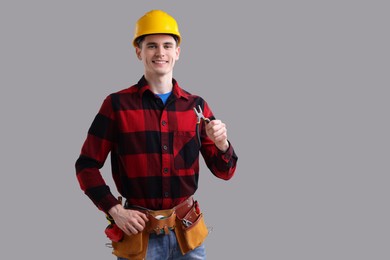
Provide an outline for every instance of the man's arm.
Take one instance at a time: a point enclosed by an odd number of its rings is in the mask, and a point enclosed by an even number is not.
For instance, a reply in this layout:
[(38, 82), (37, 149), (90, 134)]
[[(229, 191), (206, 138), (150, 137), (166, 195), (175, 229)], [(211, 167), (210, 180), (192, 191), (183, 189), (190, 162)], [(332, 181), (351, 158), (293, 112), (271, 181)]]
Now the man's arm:
[(80, 155), (75, 164), (77, 179), (80, 185), (80, 187), (99, 209), (107, 213), (109, 209), (118, 204), (119, 202), (110, 191), (110, 189), (106, 184), (101, 174), (100, 170), (103, 166), (106, 159), (112, 148), (115, 141), (115, 124), (111, 102), (111, 98), (107, 97), (104, 101), (90, 128), (89, 128), (87, 137), (82, 147)]

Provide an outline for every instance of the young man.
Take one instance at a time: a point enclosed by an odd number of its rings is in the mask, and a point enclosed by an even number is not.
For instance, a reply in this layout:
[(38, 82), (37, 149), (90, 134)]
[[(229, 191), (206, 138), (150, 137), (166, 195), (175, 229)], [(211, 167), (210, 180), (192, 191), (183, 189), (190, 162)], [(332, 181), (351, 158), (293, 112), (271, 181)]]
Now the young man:
[[(207, 231), (198, 203), (192, 196), (198, 188), (199, 168), (199, 152), (201, 153), (209, 170), (218, 178), (229, 180), (234, 174), (238, 159), (228, 138), (225, 124), (215, 118), (208, 104), (200, 97), (189, 93), (181, 88), (173, 77), (173, 70), (175, 63), (179, 58), (181, 37), (176, 20), (162, 10), (151, 10), (137, 21), (133, 43), (137, 58), (144, 64), (144, 74), (137, 84), (106, 97), (89, 130), (76, 165), (77, 178), (81, 188), (101, 211), (105, 212), (112, 224), (106, 229), (108, 238), (112, 238), (113, 252), (119, 259), (173, 259), (205, 259), (205, 249), (203, 244)], [(113, 195), (103, 179), (100, 170), (110, 152), (112, 175), (118, 191), (125, 200), (124, 205)], [(202, 110), (205, 118), (198, 118), (196, 114)]]

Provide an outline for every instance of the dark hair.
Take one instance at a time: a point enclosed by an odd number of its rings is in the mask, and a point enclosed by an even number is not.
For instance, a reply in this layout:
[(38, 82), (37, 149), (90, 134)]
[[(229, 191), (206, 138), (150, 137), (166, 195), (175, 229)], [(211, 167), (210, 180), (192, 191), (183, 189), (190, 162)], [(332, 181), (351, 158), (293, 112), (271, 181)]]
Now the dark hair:
[[(135, 42), (138, 47), (141, 48), (142, 44), (142, 43), (147, 35), (142, 35), (135, 39)], [(179, 38), (177, 35), (171, 34), (167, 34), (173, 37), (176, 43), (177, 44), (178, 44)]]

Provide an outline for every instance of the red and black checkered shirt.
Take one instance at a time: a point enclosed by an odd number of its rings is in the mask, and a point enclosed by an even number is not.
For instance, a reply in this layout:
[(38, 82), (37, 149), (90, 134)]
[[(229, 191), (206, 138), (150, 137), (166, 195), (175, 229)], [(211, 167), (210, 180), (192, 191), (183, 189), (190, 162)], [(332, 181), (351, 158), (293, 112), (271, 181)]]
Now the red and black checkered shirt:
[(132, 205), (136, 205), (156, 210), (172, 208), (190, 196), (194, 194), (198, 187), (199, 169), (199, 150), (207, 166), (216, 177), (227, 180), (232, 177), (236, 169), (237, 157), (231, 144), (226, 152), (222, 153), (207, 136), (205, 132), (204, 124), (200, 125), (201, 146), (198, 140), (196, 128), (197, 118), (194, 112), (193, 107), (201, 105), (205, 116), (212, 120), (214, 117), (207, 103), (200, 97), (189, 93), (180, 88), (173, 78), (173, 90), (165, 105), (151, 90), (143, 76), (136, 85), (110, 95), (105, 99), (89, 130), (80, 155), (76, 162), (76, 173), (81, 188), (100, 210), (107, 212), (112, 207), (119, 203), (112, 193), (102, 177), (100, 170), (103, 166), (109, 153), (111, 157), (111, 165), (112, 175), (118, 191)]

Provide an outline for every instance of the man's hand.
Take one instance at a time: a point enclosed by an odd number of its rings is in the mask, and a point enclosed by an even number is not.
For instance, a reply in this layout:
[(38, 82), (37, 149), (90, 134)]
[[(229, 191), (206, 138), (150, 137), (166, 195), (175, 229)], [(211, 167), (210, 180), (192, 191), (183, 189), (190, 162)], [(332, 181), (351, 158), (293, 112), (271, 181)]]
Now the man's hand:
[(142, 231), (145, 227), (146, 223), (148, 220), (147, 216), (143, 213), (139, 211), (135, 210), (125, 209), (122, 205), (118, 204), (110, 209), (108, 213), (111, 215), (114, 220), (117, 226), (128, 235), (135, 234)]
[(210, 122), (206, 124), (206, 131), (207, 135), (215, 144), (220, 151), (225, 152), (229, 149), (229, 144), (227, 140), (227, 132), (226, 125), (220, 120), (211, 120)]

